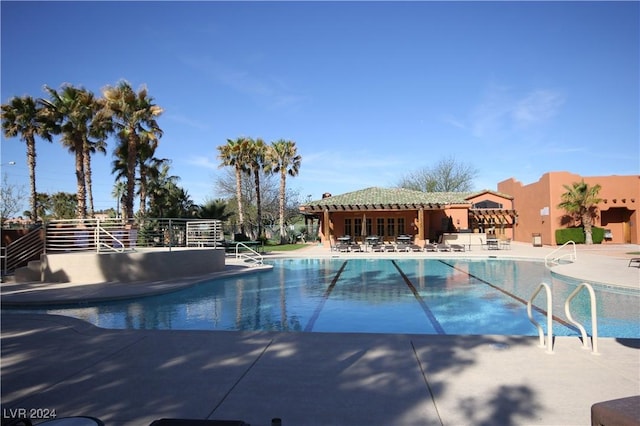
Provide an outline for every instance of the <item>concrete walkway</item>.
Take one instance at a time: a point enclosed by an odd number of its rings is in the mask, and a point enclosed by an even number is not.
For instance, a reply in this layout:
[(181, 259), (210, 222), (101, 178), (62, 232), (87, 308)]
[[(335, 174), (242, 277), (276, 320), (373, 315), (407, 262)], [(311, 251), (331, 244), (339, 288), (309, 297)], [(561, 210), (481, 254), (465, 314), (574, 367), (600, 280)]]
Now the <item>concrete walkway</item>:
[[(553, 355), (538, 347), (538, 338), (505, 336), (456, 336), (361, 334), (102, 330), (79, 320), (59, 316), (11, 314), (3, 311), (1, 341), (2, 409), (5, 416), (20, 409), (55, 410), (58, 417), (92, 415), (111, 425), (146, 425), (158, 418), (239, 419), (256, 426), (270, 426), (272, 418), (279, 417), (285, 425), (590, 425), (590, 406), (597, 402), (640, 394), (640, 339), (599, 339), (597, 356), (590, 353), (576, 337), (556, 337)], [(582, 279), (583, 274), (592, 280), (639, 289), (639, 268), (628, 267), (628, 252), (637, 251), (637, 246), (611, 246), (595, 251), (581, 248), (576, 263), (556, 272)], [(28, 297), (31, 303), (72, 294), (75, 290), (90, 291), (90, 286), (41, 285), (25, 287), (2, 285), (2, 301), (12, 297), (14, 302)], [(553, 249), (514, 244), (512, 250), (489, 252), (478, 250), (459, 254), (437, 253), (438, 257), (453, 256), (483, 256), (543, 258)], [(313, 246), (295, 256), (336, 256), (326, 249)], [(105, 297), (110, 288), (98, 284), (90, 297)], [(123, 297), (124, 286), (111, 288), (113, 297)], [(149, 284), (150, 291), (158, 291), (159, 283)], [(338, 256), (362, 256), (342, 253)], [(166, 282), (160, 291), (168, 291)]]

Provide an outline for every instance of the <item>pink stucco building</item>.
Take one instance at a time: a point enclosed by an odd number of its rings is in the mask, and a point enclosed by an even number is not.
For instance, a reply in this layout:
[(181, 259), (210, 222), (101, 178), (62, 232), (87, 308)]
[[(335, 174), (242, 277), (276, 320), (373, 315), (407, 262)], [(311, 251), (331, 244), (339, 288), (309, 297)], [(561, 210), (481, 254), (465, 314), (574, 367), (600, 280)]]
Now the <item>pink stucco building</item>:
[(574, 183), (584, 180), (589, 186), (600, 185), (599, 197), (602, 201), (597, 207), (598, 215), (594, 222), (596, 226), (611, 230), (611, 243), (640, 243), (640, 229), (638, 225), (638, 206), (640, 202), (640, 175), (613, 176), (595, 176), (585, 177), (567, 172), (550, 172), (545, 174), (536, 182), (525, 185), (513, 178), (498, 183), (498, 191), (513, 196), (513, 207), (517, 212), (518, 217), (514, 232), (514, 241), (530, 241), (534, 233), (540, 233), (544, 245), (556, 245), (555, 230), (567, 226), (561, 223), (566, 213), (557, 207), (561, 200), (561, 195), (566, 192), (564, 185), (570, 186)]

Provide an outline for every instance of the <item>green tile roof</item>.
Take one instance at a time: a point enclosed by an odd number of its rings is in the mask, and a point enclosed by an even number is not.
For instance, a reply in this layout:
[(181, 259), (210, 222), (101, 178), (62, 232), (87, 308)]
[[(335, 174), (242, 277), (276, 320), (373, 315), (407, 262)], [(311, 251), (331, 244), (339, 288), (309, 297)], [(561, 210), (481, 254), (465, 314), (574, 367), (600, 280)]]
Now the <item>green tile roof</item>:
[(304, 210), (310, 210), (321, 209), (326, 206), (345, 206), (358, 207), (389, 206), (398, 205), (402, 206), (411, 205), (431, 205), (470, 204), (467, 198), (476, 193), (468, 192), (433, 192), (429, 193), (401, 188), (389, 188), (371, 187), (365, 189), (329, 197), (307, 203), (300, 207)]

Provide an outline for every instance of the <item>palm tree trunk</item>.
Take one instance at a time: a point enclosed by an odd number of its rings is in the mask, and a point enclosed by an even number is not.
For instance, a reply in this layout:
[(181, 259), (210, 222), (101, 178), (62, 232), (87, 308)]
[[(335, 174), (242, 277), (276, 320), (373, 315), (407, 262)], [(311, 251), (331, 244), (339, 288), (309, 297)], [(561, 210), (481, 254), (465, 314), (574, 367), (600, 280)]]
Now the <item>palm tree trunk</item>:
[(146, 179), (147, 181), (146, 173), (142, 164), (141, 163), (139, 172), (140, 174), (140, 212), (143, 217), (146, 213), (146, 206), (147, 190), (147, 186)]
[(242, 187), (241, 180), (242, 182), (241, 168), (237, 165), (235, 169), (236, 177), (236, 193), (238, 208), (238, 217), (240, 228), (240, 233), (244, 235), (244, 218), (242, 200), (242, 190), (241, 192)]
[(35, 171), (36, 165), (36, 156), (35, 141), (33, 138), (29, 138), (26, 143), (27, 147), (27, 160), (29, 169), (30, 179), (30, 197), (31, 219), (32, 221), (37, 222), (38, 218), (37, 206), (36, 177)]
[(92, 218), (95, 216), (94, 211), (94, 203), (92, 191), (92, 184), (91, 161), (91, 157), (89, 152), (85, 149), (84, 156), (84, 171), (85, 177), (86, 191), (88, 202), (88, 216)]
[(86, 191), (84, 167), (84, 159), (82, 141), (80, 141), (75, 143), (75, 165), (76, 169), (77, 191), (77, 204), (76, 217), (80, 219), (85, 219), (87, 215), (86, 202)]
[(590, 213), (586, 213), (582, 215), (582, 220), (585, 236), (585, 245), (589, 245), (593, 244), (592, 229), (592, 221)]
[(136, 135), (134, 129), (130, 129), (129, 132), (127, 154), (127, 168), (126, 203), (126, 220), (132, 220), (134, 216), (133, 206), (135, 187), (135, 178), (137, 155), (137, 144)]
[(281, 175), (279, 193), (279, 220), (280, 238), (281, 244), (287, 243), (285, 237), (284, 220), (285, 195), (286, 177), (286, 170), (283, 168), (281, 171)]
[(262, 238), (262, 219), (261, 202), (260, 179), (259, 174), (259, 170), (256, 168), (254, 171), (254, 180), (256, 188), (256, 201), (257, 211), (258, 233), (258, 238)]

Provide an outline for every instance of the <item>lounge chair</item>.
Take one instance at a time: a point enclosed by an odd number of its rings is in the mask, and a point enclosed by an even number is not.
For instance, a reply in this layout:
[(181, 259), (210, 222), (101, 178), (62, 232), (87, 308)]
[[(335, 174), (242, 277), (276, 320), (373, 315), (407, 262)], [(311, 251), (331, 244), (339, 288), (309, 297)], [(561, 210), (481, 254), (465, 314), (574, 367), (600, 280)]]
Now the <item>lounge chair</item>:
[(640, 258), (631, 258), (629, 262), (628, 267), (635, 266), (639, 268), (640, 268)]
[(451, 244), (450, 247), (452, 251), (459, 252), (465, 252), (465, 246), (461, 244)]
[(410, 251), (416, 252), (420, 252), (423, 251), (423, 247), (418, 246), (420, 245), (415, 244), (411, 244), (409, 247)]
[(350, 251), (350, 245), (346, 243), (339, 243), (334, 247), (336, 247), (336, 251), (342, 252), (346, 252)]
[(353, 252), (363, 252), (362, 246), (359, 244), (355, 242), (353, 242), (349, 244), (350, 251)]
[(443, 243), (439, 243), (437, 246), (437, 250), (441, 252), (449, 252), (451, 251), (451, 247), (449, 244)]
[(428, 252), (437, 252), (438, 250), (438, 245), (434, 243), (429, 243), (425, 244), (424, 250)]
[(396, 249), (394, 245), (387, 243), (388, 244), (383, 244), (383, 251), (386, 252), (391, 251), (395, 251), (395, 249)]

